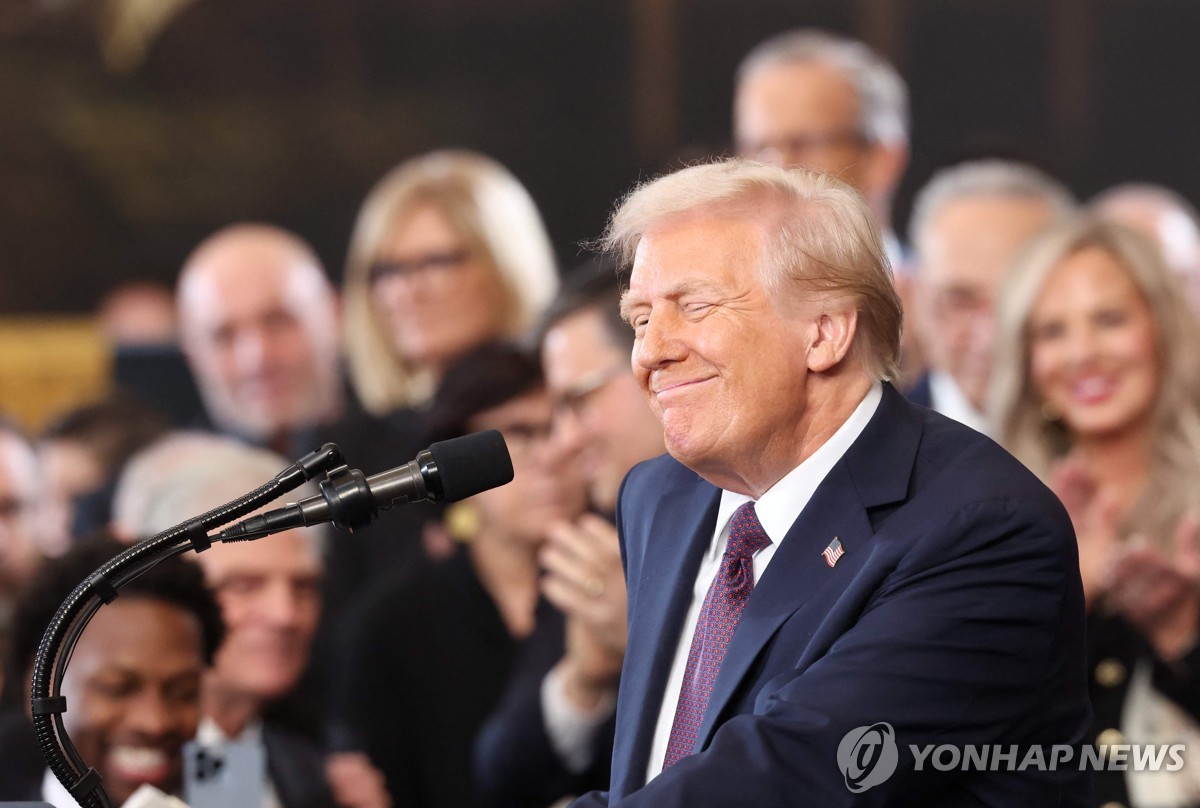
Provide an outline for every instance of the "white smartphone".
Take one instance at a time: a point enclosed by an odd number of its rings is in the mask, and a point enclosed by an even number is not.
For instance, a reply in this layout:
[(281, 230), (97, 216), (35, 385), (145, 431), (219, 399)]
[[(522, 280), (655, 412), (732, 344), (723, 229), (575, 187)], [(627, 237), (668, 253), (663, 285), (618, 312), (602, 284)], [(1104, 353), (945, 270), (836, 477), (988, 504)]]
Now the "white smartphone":
[(190, 808), (262, 808), (266, 782), (266, 768), (265, 751), (262, 744), (233, 741), (212, 746), (192, 741), (184, 745), (184, 799)]

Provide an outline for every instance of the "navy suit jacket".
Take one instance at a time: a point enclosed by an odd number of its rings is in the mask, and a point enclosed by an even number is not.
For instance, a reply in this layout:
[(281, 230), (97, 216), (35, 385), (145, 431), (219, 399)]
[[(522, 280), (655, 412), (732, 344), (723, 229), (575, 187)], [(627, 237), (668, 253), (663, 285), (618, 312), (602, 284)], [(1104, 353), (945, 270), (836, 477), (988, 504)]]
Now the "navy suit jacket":
[[(1085, 663), (1085, 617), (1073, 530), (1061, 504), (1031, 473), (986, 437), (931, 411), (916, 407), (886, 384), (883, 399), (865, 430), (827, 476), (789, 531), (747, 602), (717, 678), (695, 752), (646, 785), (645, 774), (662, 694), (702, 556), (712, 537), (721, 491), (666, 455), (633, 469), (622, 488), (618, 518), (629, 589), (630, 635), (619, 695), (611, 791), (586, 795), (575, 806), (811, 806), (870, 805), (971, 806), (1089, 806), (1091, 778), (1076, 765), (1090, 720)], [(1015, 744), (1019, 746), (1069, 744), (1076, 748), (1070, 766), (1055, 771), (993, 772), (934, 771), (929, 757), (918, 772), (908, 745)], [(888, 780), (858, 794), (850, 792), (838, 761), (838, 746), (849, 731), (881, 722), (893, 725), (899, 766)], [(831, 568), (821, 553), (837, 536), (846, 554)]]

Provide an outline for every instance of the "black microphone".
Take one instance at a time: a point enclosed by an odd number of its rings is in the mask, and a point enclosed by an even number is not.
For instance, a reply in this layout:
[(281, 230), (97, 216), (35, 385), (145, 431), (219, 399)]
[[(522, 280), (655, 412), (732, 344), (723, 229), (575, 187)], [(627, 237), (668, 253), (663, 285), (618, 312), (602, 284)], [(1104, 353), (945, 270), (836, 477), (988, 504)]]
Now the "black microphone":
[(351, 531), (374, 520), (380, 509), (388, 509), (397, 504), (426, 500), (454, 502), (505, 484), (514, 479), (511, 459), (503, 438), (495, 429), (432, 444), (408, 464), (367, 477), (359, 470), (342, 467), (329, 472), (327, 479), (320, 483), (320, 494), (241, 521), (218, 534), (217, 539), (223, 541), (248, 540), (291, 529), (331, 522), (337, 527)]

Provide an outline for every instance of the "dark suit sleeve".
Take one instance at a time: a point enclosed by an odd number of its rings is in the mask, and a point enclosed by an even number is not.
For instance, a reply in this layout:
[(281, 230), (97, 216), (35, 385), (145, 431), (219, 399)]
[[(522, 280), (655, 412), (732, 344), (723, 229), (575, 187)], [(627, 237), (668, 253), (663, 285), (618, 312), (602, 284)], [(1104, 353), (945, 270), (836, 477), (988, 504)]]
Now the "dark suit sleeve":
[(336, 804), (324, 776), (324, 756), (318, 747), (306, 739), (289, 731), (268, 725), (264, 727), (263, 737), (269, 774), (284, 808), (336, 808)]
[[(801, 659), (761, 685), (751, 714), (737, 715), (720, 725), (706, 749), (685, 759), (615, 805), (661, 808), (795, 804), (830, 806), (906, 805), (918, 794), (950, 793), (940, 804), (983, 804), (966, 793), (953, 797), (960, 780), (953, 773), (917, 771), (908, 744), (987, 744), (1021, 738), (1048, 745), (1079, 742), (1087, 728), (1085, 688), (1062, 685), (1082, 672), (1082, 602), (1073, 537), (1063, 515), (1003, 500), (974, 503), (922, 525), (918, 536), (901, 526), (889, 535), (887, 522), (876, 537), (879, 554), (899, 540), (912, 546), (895, 554), (894, 566), (882, 579), (865, 582), (860, 613), (840, 617), (844, 624), (815, 628), (836, 637), (817, 660)], [(897, 734), (898, 768), (888, 780), (860, 793), (851, 793), (839, 764), (837, 748), (849, 731), (887, 721)], [(1079, 805), (1064, 774), (1060, 794), (1058, 781), (999, 778), (988, 786), (994, 804), (1033, 806)], [(814, 631), (800, 616), (779, 629)], [(605, 806), (603, 797), (590, 795), (575, 806)]]
[(568, 771), (555, 751), (547, 734), (541, 696), (542, 679), (529, 677), (514, 682), (501, 705), (484, 726), (476, 742), (475, 769), (481, 808), (543, 808), (568, 795), (577, 794), (607, 782), (609, 759), (611, 755), (614, 718), (610, 719), (598, 729), (593, 744), (593, 765), (579, 775)]

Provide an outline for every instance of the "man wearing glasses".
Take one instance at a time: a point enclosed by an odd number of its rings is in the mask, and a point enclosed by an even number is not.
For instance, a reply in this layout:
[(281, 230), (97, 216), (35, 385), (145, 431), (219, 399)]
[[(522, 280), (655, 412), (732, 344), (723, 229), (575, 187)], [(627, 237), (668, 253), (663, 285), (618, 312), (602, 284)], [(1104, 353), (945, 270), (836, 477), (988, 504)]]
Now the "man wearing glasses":
[(833, 174), (862, 192), (884, 237), (884, 245), (893, 268), (902, 266), (900, 246), (891, 229), (891, 200), (907, 166), (909, 116), (906, 84), (893, 67), (862, 43), (813, 29), (797, 29), (774, 35), (751, 50), (740, 64), (736, 76), (733, 123), (735, 146), (740, 156), (787, 167), (804, 167)]
[(603, 261), (581, 267), (569, 276), (541, 322), (538, 339), (548, 387), (555, 401), (552, 439), (564, 462), (577, 464), (586, 482), (593, 511), (572, 523), (552, 525), (540, 560), (545, 570), (543, 594), (567, 616), (565, 655), (542, 681), (515, 683), (478, 738), (476, 771), (484, 806), (548, 805), (562, 797), (607, 785), (617, 684), (626, 642), (626, 592), (616, 531), (611, 521), (622, 481), (633, 465), (664, 452), (661, 426), (652, 413), (631, 372), (632, 331), (619, 315), (620, 282), (613, 263)]

